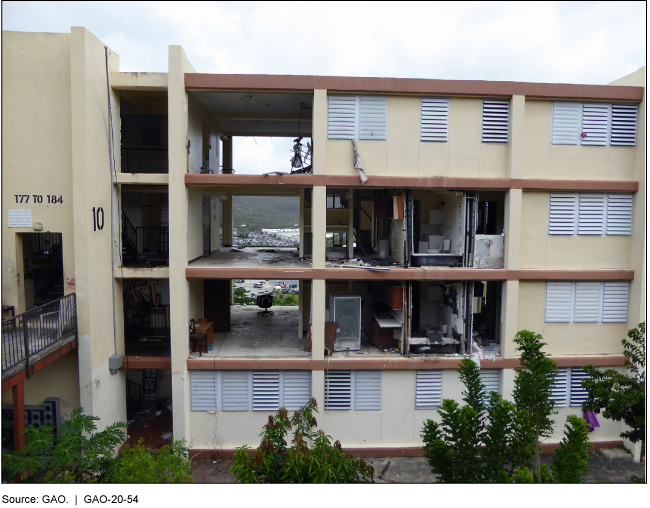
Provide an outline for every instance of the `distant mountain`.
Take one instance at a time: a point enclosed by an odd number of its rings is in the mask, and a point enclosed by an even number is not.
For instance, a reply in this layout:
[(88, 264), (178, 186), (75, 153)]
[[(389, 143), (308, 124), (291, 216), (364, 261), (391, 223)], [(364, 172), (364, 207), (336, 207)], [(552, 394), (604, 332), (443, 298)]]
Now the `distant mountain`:
[(300, 197), (249, 196), (233, 196), (233, 228), (240, 228), (242, 224), (246, 224), (248, 231), (258, 231), (264, 228), (294, 228), (299, 222), (299, 217)]

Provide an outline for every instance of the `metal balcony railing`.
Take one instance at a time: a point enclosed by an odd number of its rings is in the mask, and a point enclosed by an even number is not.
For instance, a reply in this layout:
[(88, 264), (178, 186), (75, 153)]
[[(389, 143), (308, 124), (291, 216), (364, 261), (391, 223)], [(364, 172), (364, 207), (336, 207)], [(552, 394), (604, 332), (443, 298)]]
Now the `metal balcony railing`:
[(77, 336), (76, 294), (71, 294), (35, 308), (7, 320), (2, 321), (2, 373), (24, 362), (27, 370), (31, 358), (45, 350), (72, 336)]
[(137, 173), (160, 174), (164, 174), (168, 173), (168, 150), (165, 148), (121, 148), (121, 173)]

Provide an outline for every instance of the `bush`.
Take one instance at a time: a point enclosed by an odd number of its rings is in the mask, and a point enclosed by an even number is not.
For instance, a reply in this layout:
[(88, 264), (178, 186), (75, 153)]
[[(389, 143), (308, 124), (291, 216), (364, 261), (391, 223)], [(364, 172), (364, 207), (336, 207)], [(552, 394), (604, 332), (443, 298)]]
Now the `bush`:
[(600, 371), (593, 366), (586, 366), (582, 369), (591, 377), (583, 381), (583, 387), (587, 390), (588, 398), (583, 404), (583, 410), (598, 413), (602, 411), (605, 418), (623, 422), (632, 429), (621, 433), (621, 437), (627, 438), (634, 443), (640, 441), (644, 444), (646, 427), (645, 416), (645, 376), (646, 356), (645, 323), (640, 323), (638, 327), (628, 331), (628, 340), (623, 338), (624, 355), (626, 359), (625, 364), (631, 375), (622, 374), (612, 369)]
[(127, 445), (112, 467), (108, 481), (112, 483), (190, 483), (194, 480), (191, 475), (191, 462), (188, 456), (188, 450), (182, 441), (175, 440), (171, 444), (163, 446), (158, 453), (144, 448), (142, 438), (134, 448)]
[(556, 482), (561, 483), (584, 483), (589, 467), (590, 446), (587, 425), (585, 420), (575, 415), (568, 415), (565, 427), (565, 434), (553, 458), (553, 464), (552, 468)]
[(66, 483), (87, 483), (107, 481), (108, 473), (113, 467), (115, 450), (124, 440), (124, 432), (120, 429), (127, 428), (125, 423), (117, 423), (100, 432), (96, 432), (96, 422), (99, 418), (83, 414), (83, 409), (74, 409), (69, 421), (61, 423), (59, 438), (55, 438), (54, 427), (46, 425), (38, 428), (31, 426), (24, 431), (26, 445), (22, 451), (15, 451), (7, 455), (3, 455), (2, 466), (3, 481), (8, 481), (17, 475), (22, 474), (27, 482)]
[[(315, 431), (317, 423), (313, 413), (318, 411), (316, 400), (312, 398), (308, 404), (289, 417), (287, 410), (283, 408), (279, 409), (275, 416), (270, 416), (260, 435), (262, 439), (260, 446), (251, 457), (248, 446), (239, 447), (233, 456), (234, 464), (228, 468), (240, 483), (338, 483), (373, 482), (374, 469), (361, 459), (355, 459), (342, 450), (340, 442), (331, 443), (331, 437), (324, 434), (322, 430)], [(287, 436), (290, 429), (294, 429), (291, 445), (287, 446)]]
[(541, 463), (539, 457), (539, 439), (550, 435), (554, 423), (550, 416), (553, 412), (553, 405), (549, 398), (558, 367), (542, 351), (544, 344), (540, 335), (522, 330), (516, 336), (522, 369), (517, 370), (513, 394), (516, 404), (503, 400), (501, 396), (493, 392), (486, 397), (485, 388), (480, 379), (478, 366), (468, 358), (462, 361), (459, 374), (466, 388), (463, 392), (464, 407), (452, 400), (444, 399), (439, 410), (441, 423), (426, 419), (422, 433), (425, 455), (433, 472), (441, 482), (465, 483), (488, 482), (542, 483), (561, 482), (582, 482), (588, 470), (589, 441), (585, 421), (574, 415), (568, 417), (564, 437), (555, 455), (552, 470)]
[(59, 483), (175, 483), (191, 481), (191, 468), (186, 449), (180, 440), (165, 446), (157, 453), (145, 449), (141, 440), (135, 448), (126, 446), (121, 457), (114, 458), (117, 447), (123, 442), (125, 423), (117, 423), (100, 432), (95, 432), (97, 417), (84, 415), (82, 409), (74, 409), (69, 421), (62, 423), (59, 437), (55, 438), (53, 426), (29, 427), (24, 433), (27, 442), (24, 449), (3, 456), (2, 465), (3, 481), (11, 481), (20, 474), (23, 482)]

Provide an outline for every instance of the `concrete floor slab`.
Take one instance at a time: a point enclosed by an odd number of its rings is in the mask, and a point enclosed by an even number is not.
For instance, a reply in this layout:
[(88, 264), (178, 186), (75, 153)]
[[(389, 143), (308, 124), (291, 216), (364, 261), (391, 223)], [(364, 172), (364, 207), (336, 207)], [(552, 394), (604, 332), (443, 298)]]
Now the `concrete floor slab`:
[(227, 248), (223, 248), (219, 251), (212, 253), (210, 256), (193, 261), (188, 266), (192, 268), (259, 268), (300, 269), (311, 268), (311, 260), (300, 260), (297, 248), (287, 248), (275, 247), (271, 248), (253, 247), (246, 247), (233, 249)]
[[(272, 307), (273, 315), (257, 315), (262, 310), (256, 306), (244, 306), (236, 305), (231, 307), (231, 331), (214, 333), (213, 344), (213, 349), (202, 357), (235, 357), (276, 358), (297, 357), (310, 358), (310, 353), (304, 351), (304, 340), (298, 330), (299, 318), (299, 306), (284, 306)], [(190, 358), (198, 357), (198, 353), (191, 353)]]

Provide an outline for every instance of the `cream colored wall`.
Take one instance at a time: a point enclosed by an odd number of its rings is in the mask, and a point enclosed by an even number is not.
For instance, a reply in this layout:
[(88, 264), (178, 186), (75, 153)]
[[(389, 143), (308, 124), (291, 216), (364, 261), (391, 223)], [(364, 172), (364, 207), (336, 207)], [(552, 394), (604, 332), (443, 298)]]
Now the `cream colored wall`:
[[(24, 312), (24, 275), (21, 259), (17, 259), (16, 248), (22, 249), (16, 242), (16, 233), (33, 232), (33, 228), (8, 228), (8, 209), (32, 210), (32, 222), (42, 222), (44, 232), (62, 232), (63, 243), (64, 281), (75, 279), (72, 191), (72, 181), (70, 64), (71, 34), (22, 33), (24, 32), (3, 32), (2, 43), (3, 98), (2, 119), (4, 125), (2, 139), (2, 304), (15, 306), (16, 313)], [(63, 198), (63, 204), (48, 204), (48, 194)], [(29, 195), (29, 203), (16, 203), (15, 195)], [(34, 203), (34, 195), (42, 195), (42, 203)], [(75, 291), (64, 284), (65, 294)]]
[[(482, 99), (449, 99), (449, 143), (420, 142), (420, 97), (389, 96), (388, 105), (388, 120), (387, 141), (358, 141), (357, 145), (367, 175), (385, 176), (438, 177), (506, 178), (508, 166), (508, 144), (481, 143), (481, 121)], [(352, 142), (348, 141), (327, 140), (327, 174), (338, 175), (359, 175), (353, 164)]]
[(190, 142), (190, 147), (188, 173), (200, 173), (200, 169), (203, 163), (202, 156), (203, 152), (202, 148), (203, 138), (203, 123), (204, 119), (209, 122), (209, 113), (192, 93), (188, 93), (188, 131), (187, 135)]
[(634, 171), (635, 147), (585, 146), (551, 145), (552, 117), (552, 101), (527, 100), (525, 122), (523, 178), (530, 179), (593, 180), (634, 180)]
[(185, 226), (187, 229), (187, 259), (190, 261), (203, 256), (203, 230), (202, 207), (203, 196), (207, 194), (204, 189), (197, 187), (188, 187), (186, 191), (188, 201), (187, 205), (188, 209), (188, 221)]
[(200, 317), (204, 317), (204, 283), (203, 279), (188, 279), (189, 289), (189, 303), (190, 301), (188, 319), (196, 319)]
[[(49, 397), (57, 397), (61, 399), (62, 412), (68, 414), (72, 408), (80, 408), (79, 393), (78, 360), (76, 350), (72, 350), (59, 359), (38, 372), (32, 374), (31, 379), (24, 382), (25, 394), (24, 405), (43, 405), (44, 400)], [(2, 394), (2, 404), (12, 404), (12, 391), (8, 390)]]
[[(112, 375), (108, 368), (108, 356), (124, 353), (121, 326), (114, 328), (112, 306), (112, 284), (116, 284), (112, 271), (112, 249), (117, 250), (117, 244), (111, 237), (111, 203), (117, 211), (117, 193), (111, 182), (111, 169), (109, 165), (109, 130), (119, 134), (119, 94), (113, 90), (107, 91), (105, 45), (85, 29), (73, 27), (71, 31), (71, 81), (70, 90), (71, 100), (73, 199), (75, 241), (74, 246), (79, 341), (78, 346), (79, 364), (80, 403), (86, 413), (100, 417), (99, 428), (126, 419), (125, 378), (123, 371)], [(105, 224), (102, 230), (93, 230), (92, 207), (103, 207), (105, 216)], [(118, 71), (118, 56), (108, 49), (108, 71)], [(107, 96), (110, 92), (113, 126), (109, 129)], [(116, 212), (112, 221), (119, 233), (119, 218)], [(119, 152), (119, 139), (115, 139), (115, 149)], [(116, 319), (119, 314), (116, 308)]]
[[(339, 440), (344, 448), (382, 447), (418, 447), (423, 444), (420, 434), (426, 419), (441, 420), (437, 410), (415, 410), (416, 371), (398, 371), (386, 370), (382, 373), (381, 402), (381, 411), (336, 411), (324, 409), (324, 394), (322, 384), (315, 386), (312, 378), (312, 396), (316, 398), (319, 408), (316, 418), (319, 428), (335, 440)], [(192, 439), (189, 448), (204, 449), (232, 449), (245, 444), (254, 448), (260, 443), (259, 433), (272, 412), (190, 412)], [(464, 388), (457, 371), (445, 369), (442, 373), (443, 398), (461, 401)], [(620, 440), (620, 424), (598, 417), (601, 427), (589, 435), (591, 441)], [(570, 414), (582, 415), (581, 408), (560, 408), (554, 418), (556, 423), (552, 437), (545, 442), (556, 443), (562, 440), (566, 416)], [(511, 391), (514, 386), (514, 369), (501, 371), (502, 394), (511, 401)], [(323, 371), (314, 371), (313, 377), (323, 377)]]
[[(194, 72), (181, 46), (169, 46), (168, 86), (168, 103), (169, 125), (168, 133), (169, 163), (170, 248), (169, 252), (170, 288), (170, 310), (173, 418), (173, 433), (175, 439), (184, 439), (189, 442), (191, 438), (190, 421), (190, 409), (189, 376), (187, 372), (187, 359), (189, 355), (189, 346), (187, 322), (190, 310), (189, 295), (189, 283), (185, 276), (189, 251), (195, 248), (194, 244), (202, 245), (202, 239), (191, 237), (188, 228), (188, 216), (192, 200), (188, 201), (188, 190), (185, 185), (184, 178), (187, 171), (187, 157), (186, 142), (188, 135), (188, 96), (185, 90), (184, 77), (186, 72)], [(192, 214), (200, 220), (201, 196), (198, 197), (199, 214)], [(200, 141), (191, 145), (198, 148), (200, 158)]]
[[(639, 323), (646, 321), (646, 279), (647, 275), (646, 266), (647, 247), (646, 216), (647, 211), (646, 180), (646, 97), (644, 92), (644, 98), (638, 108), (637, 131), (637, 148), (634, 161), (634, 179), (639, 182), (639, 191), (635, 194), (634, 204), (632, 238), (630, 250), (630, 266), (635, 272), (635, 278), (630, 285), (630, 301), (628, 317), (630, 327), (635, 326)], [(646, 66), (610, 84), (612, 85), (631, 86), (645, 86), (646, 80)]]
[(525, 329), (542, 335), (547, 345), (545, 351), (554, 356), (621, 355), (622, 351), (621, 340), (627, 336), (627, 323), (545, 323), (545, 304), (546, 282), (519, 282), (519, 297), (517, 330)]
[[(630, 252), (633, 240), (631, 236), (595, 235), (548, 235), (549, 205), (549, 192), (524, 192), (522, 201), (520, 265), (522, 269), (630, 269)], [(639, 205), (635, 202), (635, 209)]]

